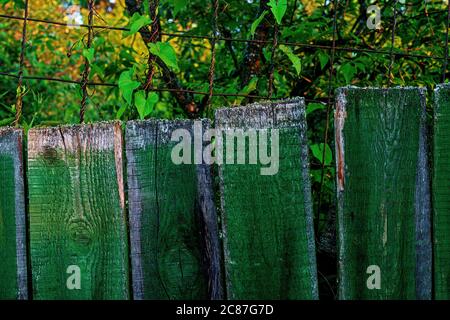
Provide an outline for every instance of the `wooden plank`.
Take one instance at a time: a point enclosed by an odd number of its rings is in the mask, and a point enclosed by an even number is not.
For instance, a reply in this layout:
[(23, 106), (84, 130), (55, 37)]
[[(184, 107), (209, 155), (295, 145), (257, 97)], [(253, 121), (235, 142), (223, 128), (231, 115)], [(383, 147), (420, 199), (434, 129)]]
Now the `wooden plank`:
[[(216, 214), (212, 190), (211, 167), (202, 162), (176, 165), (171, 159), (172, 149), (179, 142), (170, 140), (175, 130), (183, 130), (192, 138), (196, 124), (201, 132), (209, 127), (208, 122), (184, 120), (172, 121), (162, 121), (150, 120), (142, 122), (128, 122), (126, 132), (126, 148), (129, 197), (131, 251), (134, 299), (218, 299), (222, 297), (222, 291), (220, 279), (220, 256)], [(203, 143), (198, 145), (201, 152)]]
[[(225, 155), (219, 169), (221, 196), (222, 226), (224, 241), (227, 299), (317, 299), (318, 295), (311, 195), (309, 173), (305, 108), (303, 99), (293, 99), (285, 101), (216, 110), (216, 128), (218, 132), (218, 143)], [(259, 137), (258, 141), (248, 142), (244, 148), (247, 159), (244, 164), (233, 164), (228, 157), (237, 155), (237, 145), (233, 148), (233, 139), (229, 134), (235, 129), (240, 129), (249, 134), (253, 128)], [(274, 158), (272, 164), (278, 159), (278, 171), (272, 175), (263, 175), (261, 169), (269, 167), (261, 162), (263, 152), (264, 132), (269, 136), (268, 149), (274, 151), (276, 146), (275, 131), (279, 133), (279, 159)], [(258, 161), (250, 161), (249, 152), (257, 144), (259, 151)]]
[(337, 176), (339, 256), (338, 260), (339, 294), (340, 299), (431, 299), (431, 269), (430, 186), (427, 155), (427, 146), (425, 89), (417, 88), (399, 88), (385, 89), (348, 87), (338, 89), (335, 116), (335, 137)]
[(31, 261), (32, 269), (33, 299), (125, 299), (129, 298), (128, 259), (128, 245), (126, 225), (122, 159), (122, 140), (121, 123), (115, 122), (90, 125), (35, 129), (29, 130), (28, 151), (28, 171)]
[(0, 300), (9, 299), (28, 299), (27, 278), (26, 247), (26, 229), (23, 164), (22, 149), (23, 133), (21, 129), (5, 128), (0, 128), (0, 236)]
[(434, 130), (433, 153), (434, 157), (433, 162), (433, 190), (432, 194), (433, 202), (433, 231), (434, 253), (434, 289), (435, 299), (442, 299), (446, 300), (450, 299), (450, 188), (450, 184), (448, 178), (450, 171), (450, 85), (446, 84), (437, 86), (434, 93)]

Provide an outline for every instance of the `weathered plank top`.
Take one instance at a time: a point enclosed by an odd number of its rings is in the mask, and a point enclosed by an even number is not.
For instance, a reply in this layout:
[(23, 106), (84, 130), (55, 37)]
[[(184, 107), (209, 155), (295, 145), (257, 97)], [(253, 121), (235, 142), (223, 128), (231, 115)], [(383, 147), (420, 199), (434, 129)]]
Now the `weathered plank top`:
[(248, 128), (252, 129), (279, 128), (305, 125), (304, 121), (305, 117), (304, 110), (298, 106), (304, 104), (304, 98), (292, 98), (279, 101), (256, 103), (244, 106), (217, 109), (215, 115), (215, 126), (217, 129), (238, 128), (244, 129)]

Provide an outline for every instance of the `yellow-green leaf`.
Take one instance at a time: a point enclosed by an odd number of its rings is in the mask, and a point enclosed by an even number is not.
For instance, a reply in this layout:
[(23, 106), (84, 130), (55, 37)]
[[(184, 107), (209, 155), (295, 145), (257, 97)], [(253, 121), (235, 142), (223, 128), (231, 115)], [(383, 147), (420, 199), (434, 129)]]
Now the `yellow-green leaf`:
[(296, 71), (298, 77), (299, 74), (300, 76), (301, 70), (301, 61), (299, 57), (292, 52), (291, 48), (284, 45), (280, 45), (280, 50), (285, 53), (291, 62)]
[(139, 87), (140, 86), (140, 82), (132, 80), (133, 70), (130, 69), (130, 70), (122, 72), (119, 78), (118, 84), (119, 88), (120, 91), (123, 97), (128, 104), (129, 105), (131, 105), (132, 101), (133, 91)]
[(170, 44), (171, 43), (155, 42), (157, 43), (150, 43), (149, 46), (150, 52), (154, 55), (158, 57), (170, 68), (177, 72), (179, 71), (179, 68), (175, 51), (173, 48)]
[(271, 10), (277, 22), (280, 26), (287, 9), (287, 0), (270, 0), (268, 4), (269, 7), (271, 7)]
[(151, 24), (152, 21), (149, 16), (145, 15), (139, 15), (141, 14), (137, 12), (135, 13), (134, 13), (130, 20), (129, 24), (129, 28), (130, 30), (125, 32), (124, 35), (126, 37), (136, 34), (142, 28)]

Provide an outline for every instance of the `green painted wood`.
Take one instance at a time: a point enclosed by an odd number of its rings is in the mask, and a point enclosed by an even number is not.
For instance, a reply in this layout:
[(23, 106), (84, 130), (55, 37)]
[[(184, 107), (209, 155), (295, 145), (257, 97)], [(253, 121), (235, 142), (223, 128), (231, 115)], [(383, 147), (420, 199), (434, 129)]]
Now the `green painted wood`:
[[(225, 155), (219, 169), (223, 236), (227, 295), (228, 299), (318, 299), (315, 250), (308, 158), (304, 99), (293, 99), (285, 101), (241, 107), (220, 109), (216, 113), (217, 144), (221, 146)], [(250, 134), (249, 128), (261, 137), (261, 133), (268, 132), (269, 140), (263, 138), (258, 142), (248, 140), (245, 146), (246, 160), (244, 164), (233, 163), (227, 160), (227, 156), (237, 154), (237, 143), (234, 149), (230, 134), (235, 128)], [(277, 129), (279, 134), (279, 171), (273, 175), (261, 175), (261, 168), (267, 168), (260, 161), (264, 142), (268, 141), (269, 149), (277, 144), (272, 142)], [(251, 164), (249, 152), (254, 146), (258, 144), (259, 156), (255, 164)]]
[[(175, 130), (182, 130), (194, 140), (194, 129), (196, 124), (199, 131), (198, 136), (202, 139), (202, 131), (208, 128), (208, 122), (184, 120), (172, 121), (150, 120), (146, 121), (128, 122), (126, 132), (126, 145), (131, 251), (134, 299), (218, 299), (222, 297), (222, 290), (220, 280), (220, 256), (216, 214), (213, 199), (211, 167), (201, 162), (175, 165), (171, 157), (173, 148), (180, 140), (170, 141)], [(201, 141), (198, 148), (201, 152), (203, 144)]]
[(434, 93), (434, 136), (433, 147), (434, 151), (433, 168), (433, 231), (434, 253), (434, 289), (435, 299), (450, 299), (450, 182), (448, 178), (450, 170), (450, 85), (438, 85)]
[[(339, 259), (338, 257), (339, 299), (431, 299), (431, 273), (430, 183), (428, 174), (427, 151), (427, 135), (425, 121), (425, 89), (413, 88), (399, 88), (385, 89), (349, 87), (338, 89), (335, 116), (335, 137), (337, 176)], [(376, 273), (370, 266), (379, 266), (380, 283), (378, 287), (375, 277)]]
[[(28, 183), (29, 195), (30, 243), (33, 295), (33, 299), (127, 299), (129, 295), (128, 262), (128, 252), (122, 160), (122, 139), (121, 124), (117, 122), (77, 126), (67, 126), (56, 128), (31, 129), (29, 133), (28, 146)], [(80, 271), (80, 289), (76, 285), (76, 271)]]
[(24, 183), (22, 149), (23, 133), (21, 129), (5, 128), (0, 128), (0, 300), (9, 299), (27, 299), (28, 295), (27, 282), (26, 245), (25, 199), (24, 196)]

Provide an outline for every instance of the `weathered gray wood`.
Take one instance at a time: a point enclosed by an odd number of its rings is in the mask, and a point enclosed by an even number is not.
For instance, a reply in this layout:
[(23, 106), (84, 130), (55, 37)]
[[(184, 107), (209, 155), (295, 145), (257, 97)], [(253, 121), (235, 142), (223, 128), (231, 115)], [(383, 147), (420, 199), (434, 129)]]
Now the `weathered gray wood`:
[[(296, 98), (284, 101), (233, 108), (218, 109), (216, 113), (216, 128), (221, 136), (217, 142), (225, 154), (230, 140), (225, 137), (235, 129), (249, 130), (254, 129), (259, 135), (263, 132), (275, 133), (277, 129), (279, 133), (279, 171), (274, 175), (261, 176), (261, 154), (263, 137), (258, 141), (259, 159), (258, 164), (250, 164), (250, 156), (244, 164), (229, 164), (225, 155), (223, 164), (219, 164), (219, 171), (221, 195), (222, 226), (224, 241), (227, 299), (317, 299), (318, 295), (312, 206), (309, 170), (305, 108), (303, 99)], [(247, 155), (253, 144), (247, 144), (244, 149)], [(272, 139), (268, 144), (274, 146)]]
[[(204, 164), (173, 164), (171, 157), (172, 148), (179, 142), (171, 141), (172, 133), (176, 130), (186, 130), (194, 143), (194, 122), (189, 120), (169, 121), (150, 120), (146, 121), (128, 122), (126, 132), (126, 150), (127, 160), (129, 211), (134, 299), (220, 299), (222, 295), (222, 288), (220, 280), (220, 251), (217, 226), (217, 220), (212, 188), (211, 166)], [(210, 124), (206, 121), (196, 123), (202, 131), (207, 129)], [(204, 144), (200, 142), (200, 150)]]
[(22, 149), (23, 133), (22, 129), (4, 128), (0, 128), (0, 299), (28, 299), (28, 293), (27, 284), (26, 239), (25, 197), (24, 190), (24, 177)]
[[(432, 269), (431, 264), (430, 187), (427, 145), (425, 89), (417, 88), (392, 88), (388, 89), (347, 87), (338, 89), (335, 116), (336, 167), (338, 208), (339, 264), (339, 299), (431, 299)], [(379, 287), (368, 287), (369, 276), (379, 272), (381, 281)], [(372, 270), (375, 265), (378, 271)]]

